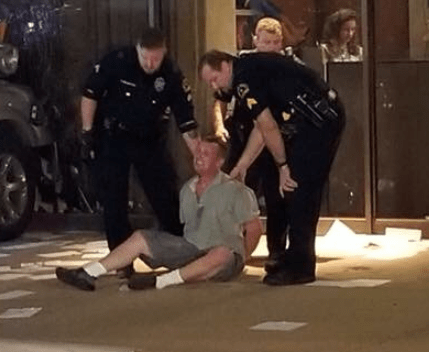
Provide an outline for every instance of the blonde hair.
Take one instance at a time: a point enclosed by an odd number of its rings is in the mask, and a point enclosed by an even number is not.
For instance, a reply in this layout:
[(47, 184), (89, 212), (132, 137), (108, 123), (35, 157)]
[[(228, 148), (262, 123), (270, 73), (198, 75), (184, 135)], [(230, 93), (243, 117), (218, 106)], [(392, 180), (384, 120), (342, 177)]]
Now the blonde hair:
[(269, 17), (264, 17), (257, 22), (254, 33), (257, 36), (259, 32), (264, 31), (268, 32), (268, 33), (277, 35), (281, 37), (283, 37), (282, 29), (282, 25), (281, 24), (277, 19)]

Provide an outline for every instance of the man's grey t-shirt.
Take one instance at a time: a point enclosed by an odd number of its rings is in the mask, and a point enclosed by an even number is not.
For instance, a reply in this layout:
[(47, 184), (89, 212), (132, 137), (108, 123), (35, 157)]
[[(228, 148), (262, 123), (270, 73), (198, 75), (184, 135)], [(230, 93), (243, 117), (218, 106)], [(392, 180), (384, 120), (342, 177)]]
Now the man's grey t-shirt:
[(258, 216), (259, 212), (258, 204), (255, 195), (252, 190), (240, 182), (231, 178), (221, 171), (198, 200), (195, 189), (198, 178), (197, 176), (188, 181), (182, 188), (180, 195), (180, 216), (181, 222), (185, 224), (184, 233), (184, 238), (201, 249), (205, 249), (217, 246), (226, 246), (243, 257), (245, 257), (244, 249), (242, 225)]

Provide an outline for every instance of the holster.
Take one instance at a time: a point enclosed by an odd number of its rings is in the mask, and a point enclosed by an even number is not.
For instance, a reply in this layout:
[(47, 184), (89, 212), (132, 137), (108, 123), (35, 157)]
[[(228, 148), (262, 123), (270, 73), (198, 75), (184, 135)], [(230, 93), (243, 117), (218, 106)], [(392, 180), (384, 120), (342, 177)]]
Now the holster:
[(298, 95), (289, 102), (292, 114), (299, 114), (309, 122), (318, 128), (322, 128), (323, 124), (328, 121), (338, 119), (338, 114), (333, 107), (336, 101), (336, 95), (335, 91), (331, 90), (326, 95), (326, 97), (318, 97), (308, 92), (304, 92)]

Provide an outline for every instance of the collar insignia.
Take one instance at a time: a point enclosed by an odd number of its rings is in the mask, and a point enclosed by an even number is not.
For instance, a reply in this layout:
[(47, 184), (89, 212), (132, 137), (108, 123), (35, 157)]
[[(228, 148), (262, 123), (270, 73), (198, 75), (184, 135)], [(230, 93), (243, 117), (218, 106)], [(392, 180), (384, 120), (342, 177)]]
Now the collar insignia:
[(252, 110), (253, 105), (259, 104), (258, 103), (255, 99), (251, 98), (248, 98), (247, 101), (247, 106), (249, 110)]

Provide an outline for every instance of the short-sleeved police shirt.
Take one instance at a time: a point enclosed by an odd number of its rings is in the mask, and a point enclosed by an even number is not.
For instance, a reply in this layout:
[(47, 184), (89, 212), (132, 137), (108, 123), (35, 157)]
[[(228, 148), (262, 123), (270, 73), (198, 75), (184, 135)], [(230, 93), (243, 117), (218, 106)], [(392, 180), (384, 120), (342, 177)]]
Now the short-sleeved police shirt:
[(294, 116), (290, 114), (290, 106), (289, 101), (293, 99), (305, 89), (309, 87), (318, 95), (322, 96), (328, 89), (317, 73), (305, 66), (296, 62), (293, 58), (274, 53), (256, 53), (236, 59), (233, 63), (233, 70), (234, 74), (232, 87), (233, 93), (237, 99), (237, 108), (251, 119), (256, 119), (264, 109), (269, 108), (275, 119), (280, 123), (293, 122)]
[(243, 231), (242, 226), (244, 223), (253, 219), (259, 215), (259, 211), (257, 201), (253, 191), (242, 183), (232, 179), (221, 171), (215, 178), (212, 183), (198, 200), (195, 190), (195, 186), (198, 178), (194, 177), (183, 186), (180, 195), (180, 216), (181, 222), (185, 224), (184, 231), (184, 238), (196, 246), (200, 249), (205, 249), (217, 246), (225, 246), (244, 257)]
[(162, 117), (167, 107), (171, 107), (180, 131), (184, 133), (197, 127), (193, 112), (193, 103), (190, 87), (179, 69), (172, 60), (166, 57), (158, 71), (152, 74), (145, 73), (138, 62), (137, 50), (133, 45), (114, 51), (107, 55), (98, 63), (94, 67), (86, 83), (83, 95), (99, 102), (97, 113), (104, 117), (111, 117), (121, 122), (130, 130), (137, 130), (141, 134), (151, 135), (154, 130), (162, 127)]

